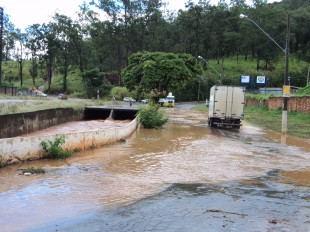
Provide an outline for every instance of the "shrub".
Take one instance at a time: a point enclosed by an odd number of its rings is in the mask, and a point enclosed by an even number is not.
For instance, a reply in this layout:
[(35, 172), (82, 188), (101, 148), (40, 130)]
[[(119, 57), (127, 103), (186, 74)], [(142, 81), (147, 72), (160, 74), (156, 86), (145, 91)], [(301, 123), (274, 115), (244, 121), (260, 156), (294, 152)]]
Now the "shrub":
[(41, 168), (29, 167), (31, 168), (21, 169), (21, 170), (24, 175), (24, 173), (39, 174), (44, 174), (45, 172), (45, 170)]
[(131, 93), (130, 95), (130, 93), (126, 87), (122, 87), (118, 86), (113, 88), (112, 89), (110, 93), (110, 95), (115, 97), (116, 99), (121, 100), (125, 97), (128, 97), (132, 95)]
[(157, 107), (154, 103), (150, 103), (145, 107), (141, 106), (138, 110), (138, 116), (142, 125), (146, 128), (160, 128), (165, 124), (168, 122), (168, 118), (165, 115), (163, 110), (160, 110), (158, 106)]
[(60, 146), (65, 143), (65, 137), (62, 133), (62, 135), (57, 135), (54, 142), (47, 140), (42, 141), (40, 145), (42, 146), (44, 150), (47, 154), (47, 157), (53, 159), (64, 159), (72, 155), (74, 153), (71, 151), (66, 151)]

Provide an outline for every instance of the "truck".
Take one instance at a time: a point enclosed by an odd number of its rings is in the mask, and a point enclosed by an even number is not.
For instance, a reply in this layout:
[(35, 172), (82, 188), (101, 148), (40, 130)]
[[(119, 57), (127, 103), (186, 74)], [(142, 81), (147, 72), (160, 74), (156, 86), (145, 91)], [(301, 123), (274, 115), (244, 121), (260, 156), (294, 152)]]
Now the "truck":
[(208, 124), (212, 129), (212, 127), (225, 128), (239, 129), (242, 125), (241, 123), (244, 117), (245, 97), (245, 87), (237, 86), (220, 86), (214, 85), (210, 90), (209, 109), (208, 120)]
[(174, 107), (175, 99), (175, 98), (172, 94), (172, 92), (169, 92), (169, 93), (165, 100), (163, 105), (166, 107)]

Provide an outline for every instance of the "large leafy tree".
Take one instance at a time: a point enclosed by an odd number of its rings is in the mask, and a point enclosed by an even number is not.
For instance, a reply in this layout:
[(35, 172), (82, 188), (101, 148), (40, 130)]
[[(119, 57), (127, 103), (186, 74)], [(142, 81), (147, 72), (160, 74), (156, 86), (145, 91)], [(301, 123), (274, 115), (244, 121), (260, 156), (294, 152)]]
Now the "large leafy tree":
[(40, 58), (40, 52), (42, 52), (42, 46), (41, 42), (40, 37), (42, 38), (42, 34), (40, 32), (40, 25), (38, 24), (33, 24), (26, 29), (27, 36), (26, 39), (26, 47), (29, 51), (31, 55), (31, 66), (29, 70), (30, 74), (32, 78), (32, 82), (35, 87), (36, 83), (36, 79), (38, 76), (38, 70), (39, 64), (38, 66), (38, 61)]
[(98, 93), (101, 97), (103, 96), (107, 96), (110, 92), (112, 88), (112, 86), (109, 81), (106, 80), (105, 75), (102, 71), (101, 73), (98, 69), (94, 69), (92, 70), (85, 70), (83, 74), (86, 86), (87, 96), (91, 98), (95, 98), (97, 95)]
[(165, 95), (168, 91), (172, 91), (177, 88), (184, 85), (190, 81), (195, 81), (195, 79), (201, 72), (201, 67), (193, 56), (188, 54), (177, 54), (158, 52), (145, 52), (136, 53), (130, 56), (128, 65), (122, 72), (122, 78), (125, 86), (130, 90), (136, 89), (139, 95), (144, 93), (147, 94), (152, 93), (155, 98)]

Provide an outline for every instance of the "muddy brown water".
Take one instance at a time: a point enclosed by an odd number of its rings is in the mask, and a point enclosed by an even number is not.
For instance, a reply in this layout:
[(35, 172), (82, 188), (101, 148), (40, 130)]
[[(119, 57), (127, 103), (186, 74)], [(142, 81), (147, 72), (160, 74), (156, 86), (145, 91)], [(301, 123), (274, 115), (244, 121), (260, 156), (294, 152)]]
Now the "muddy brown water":
[[(292, 189), (292, 193), (300, 203), (303, 217), (300, 222), (302, 230), (310, 228), (309, 210), (310, 186), (310, 139), (302, 139), (286, 137), (284, 141), (280, 134), (263, 130), (245, 122), (243, 126), (239, 131), (229, 130), (211, 130), (207, 125), (206, 113), (174, 108), (166, 110), (171, 120), (162, 130), (156, 130), (139, 128), (126, 142), (103, 146), (95, 149), (77, 153), (72, 157), (66, 160), (41, 160), (10, 166), (0, 169), (0, 219), (1, 231), (30, 231), (34, 228), (38, 228), (55, 221), (64, 221), (103, 210), (113, 209), (132, 204), (146, 198), (160, 194), (172, 185), (179, 184), (193, 186), (207, 184), (223, 186), (228, 183), (238, 183), (236, 189), (241, 186), (252, 189), (266, 188), (267, 183), (271, 182), (278, 186)], [(42, 167), (47, 173), (28, 176), (21, 175), (20, 170), (29, 167)], [(216, 213), (222, 212), (212, 209), (207, 212)], [(293, 222), (295, 217), (286, 219)], [(274, 222), (269, 220), (270, 225)], [(291, 222), (294, 229), (295, 224)], [(264, 229), (256, 231), (267, 231)], [(71, 128), (75, 126), (70, 124)]]

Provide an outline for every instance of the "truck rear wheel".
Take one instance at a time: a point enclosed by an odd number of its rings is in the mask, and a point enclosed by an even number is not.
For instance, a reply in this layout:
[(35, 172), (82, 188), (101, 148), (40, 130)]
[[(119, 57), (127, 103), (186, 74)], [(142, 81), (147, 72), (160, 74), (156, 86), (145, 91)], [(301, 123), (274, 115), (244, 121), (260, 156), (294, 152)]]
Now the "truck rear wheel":
[(208, 126), (211, 127), (212, 127), (212, 119), (209, 119), (208, 122)]

